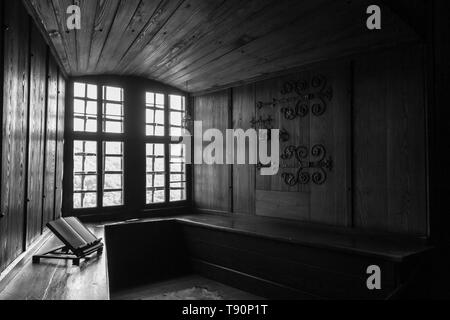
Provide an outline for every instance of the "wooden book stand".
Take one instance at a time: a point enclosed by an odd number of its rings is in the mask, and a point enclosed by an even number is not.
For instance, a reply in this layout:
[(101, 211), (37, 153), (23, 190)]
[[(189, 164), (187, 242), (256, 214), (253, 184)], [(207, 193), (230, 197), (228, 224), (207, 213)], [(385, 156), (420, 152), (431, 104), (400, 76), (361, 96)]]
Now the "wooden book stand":
[(42, 259), (72, 260), (74, 265), (79, 266), (81, 259), (87, 258), (92, 254), (96, 252), (100, 255), (103, 253), (103, 246), (102, 239), (97, 239), (77, 218), (72, 217), (68, 218), (62, 218), (56, 221), (51, 222), (47, 224), (48, 228), (64, 243), (64, 246), (52, 250), (41, 255), (37, 255), (33, 256), (33, 263), (40, 263), (41, 258)]

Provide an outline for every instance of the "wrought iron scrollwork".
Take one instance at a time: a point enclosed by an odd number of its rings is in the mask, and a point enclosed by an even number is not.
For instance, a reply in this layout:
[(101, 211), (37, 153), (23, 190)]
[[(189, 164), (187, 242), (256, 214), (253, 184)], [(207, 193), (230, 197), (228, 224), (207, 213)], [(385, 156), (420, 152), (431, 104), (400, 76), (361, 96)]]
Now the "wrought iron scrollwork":
[(253, 118), (250, 122), (253, 128), (259, 130), (266, 129), (264, 130), (269, 130), (273, 129), (273, 123), (274, 119), (270, 116), (266, 117), (268, 118), (264, 118), (261, 116), (260, 115), (259, 119)]
[[(333, 99), (333, 91), (332, 87), (328, 85), (328, 81), (326, 77), (322, 75), (317, 75), (308, 80), (290, 81), (284, 82), (281, 92), (282, 95), (288, 97), (278, 98), (274, 98), (269, 102), (258, 101), (256, 105), (259, 110), (265, 107), (270, 107), (274, 108), (282, 104), (287, 104), (287, 106), (282, 108), (281, 112), (284, 116), (286, 120), (293, 120), (306, 117), (310, 112), (315, 116), (319, 117), (326, 113), (328, 103)], [(296, 94), (296, 96), (288, 96), (288, 95)]]
[(311, 182), (317, 185), (321, 185), (325, 183), (328, 177), (327, 172), (331, 171), (333, 167), (333, 163), (332, 158), (327, 156), (326, 148), (322, 145), (314, 145), (310, 153), (314, 161), (308, 161), (309, 151), (307, 147), (303, 146), (295, 147), (297, 146), (288, 146), (281, 155), (281, 159), (286, 160), (291, 160), (295, 158), (299, 164), (296, 174), (288, 173), (283, 173), (282, 178), (287, 185), (293, 187), (297, 185), (305, 185)]

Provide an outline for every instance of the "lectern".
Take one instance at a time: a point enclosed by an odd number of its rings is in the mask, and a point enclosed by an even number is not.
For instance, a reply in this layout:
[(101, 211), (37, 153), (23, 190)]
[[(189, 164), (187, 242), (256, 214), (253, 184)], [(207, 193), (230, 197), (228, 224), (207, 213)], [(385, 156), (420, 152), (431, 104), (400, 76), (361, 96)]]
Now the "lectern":
[(76, 217), (71, 217), (67, 218), (62, 218), (47, 224), (48, 228), (55, 234), (57, 238), (63, 242), (64, 246), (52, 250), (43, 254), (33, 256), (33, 263), (40, 263), (41, 259), (71, 260), (75, 266), (79, 266), (81, 259), (84, 259), (95, 253), (99, 255), (103, 254), (103, 246), (102, 239), (96, 238)]

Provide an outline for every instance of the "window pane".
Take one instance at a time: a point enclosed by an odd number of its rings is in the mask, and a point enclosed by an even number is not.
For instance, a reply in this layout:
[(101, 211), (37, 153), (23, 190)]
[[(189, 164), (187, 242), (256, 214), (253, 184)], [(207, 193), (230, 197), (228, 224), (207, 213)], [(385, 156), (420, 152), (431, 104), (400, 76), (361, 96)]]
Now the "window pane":
[(74, 83), (74, 97), (78, 97), (85, 98), (86, 96), (86, 84), (80, 83)]
[(146, 144), (146, 162), (147, 166), (146, 169), (147, 173), (146, 177), (147, 197), (147, 204), (161, 203), (166, 201), (165, 200), (165, 151), (164, 144)]
[(86, 104), (85, 100), (77, 99), (75, 99), (74, 102), (74, 113), (77, 114), (85, 114), (85, 104)]
[(87, 88), (87, 98), (97, 100), (97, 85), (89, 85), (88, 83)]
[(186, 148), (184, 144), (171, 144), (170, 149), (170, 202), (183, 201), (187, 199), (186, 192)]
[(184, 119), (186, 115), (185, 103), (185, 99), (183, 96), (171, 95), (169, 96), (170, 100), (170, 136), (182, 136), (184, 127), (185, 129)]
[(123, 164), (122, 157), (110, 157), (106, 156), (105, 158), (105, 162), (104, 167), (105, 171), (116, 172), (124, 171), (123, 170)]
[(103, 203), (105, 207), (118, 206), (124, 205), (123, 204), (123, 192), (119, 191), (117, 192), (105, 192), (104, 194), (104, 198)]
[(73, 201), (74, 209), (93, 208), (97, 206), (97, 143), (93, 141), (74, 141), (74, 153), (73, 157), (74, 161), (73, 184), (74, 196)]
[(146, 95), (146, 132), (147, 136), (164, 136), (165, 132), (165, 111), (164, 113), (165, 105), (165, 96), (162, 94), (158, 94), (147, 92)]
[(105, 144), (105, 154), (110, 155), (123, 155), (123, 143), (121, 142), (108, 142), (106, 143)]
[(123, 89), (115, 87), (104, 87), (105, 93), (104, 100), (112, 101), (123, 102)]
[(105, 86), (103, 89), (103, 98), (105, 101), (103, 104), (103, 131), (107, 133), (123, 133), (124, 109), (123, 93), (123, 89), (114, 87), (109, 87)]
[[(96, 99), (97, 95), (96, 92), (97, 86), (83, 84), (81, 83), (74, 83), (74, 96), (77, 98), (74, 98), (74, 132), (90, 132), (94, 133), (97, 132), (97, 102), (86, 99)], [(86, 95), (86, 90), (87, 92), (87, 98)]]
[(123, 162), (124, 157), (123, 148), (123, 142), (104, 142), (103, 147), (103, 158), (104, 156), (103, 165), (103, 205), (104, 207), (119, 206), (124, 205), (123, 196), (124, 185)]

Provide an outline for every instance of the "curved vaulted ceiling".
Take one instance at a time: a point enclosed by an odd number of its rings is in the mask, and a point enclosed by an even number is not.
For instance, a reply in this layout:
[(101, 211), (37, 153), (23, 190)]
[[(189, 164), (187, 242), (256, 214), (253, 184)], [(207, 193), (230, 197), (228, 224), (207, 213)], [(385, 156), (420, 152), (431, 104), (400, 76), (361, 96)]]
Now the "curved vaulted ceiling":
[(66, 30), (67, 8), (73, 4), (73, 0), (24, 0), (30, 12), (40, 24), (67, 74), (73, 76), (100, 74), (113, 74), (142, 76), (168, 84), (190, 92), (196, 92), (247, 80), (329, 58), (351, 54), (371, 48), (415, 40), (419, 36), (409, 24), (391, 11), (392, 7), (383, 7), (383, 30), (370, 32), (366, 27), (366, 8), (374, 1), (299, 0), (79, 0), (74, 2), (81, 7), (81, 30)]

